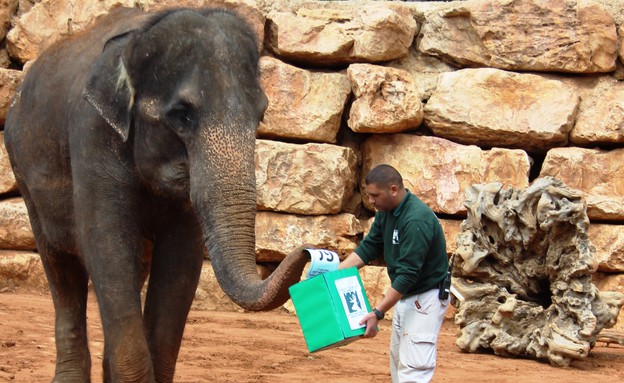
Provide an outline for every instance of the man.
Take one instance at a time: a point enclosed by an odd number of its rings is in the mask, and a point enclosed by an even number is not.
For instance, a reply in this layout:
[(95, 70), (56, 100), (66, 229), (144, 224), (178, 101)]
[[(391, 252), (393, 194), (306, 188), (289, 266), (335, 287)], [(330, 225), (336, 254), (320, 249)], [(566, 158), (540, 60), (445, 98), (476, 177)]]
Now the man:
[(365, 187), (370, 202), (377, 211), (369, 233), (354, 251), (339, 265), (340, 269), (351, 267), (361, 267), (383, 254), (391, 282), (391, 286), (384, 297), (359, 324), (366, 324), (365, 337), (375, 337), (377, 325), (387, 310), (394, 306), (390, 353), (390, 367), (393, 383), (418, 382), (430, 382), (436, 363), (437, 338), (450, 299), (439, 300), (439, 288), (448, 271), (448, 257), (446, 253), (446, 241), (439, 221), (431, 209), (405, 187), (401, 176), (395, 168), (382, 164), (372, 169), (366, 176)]

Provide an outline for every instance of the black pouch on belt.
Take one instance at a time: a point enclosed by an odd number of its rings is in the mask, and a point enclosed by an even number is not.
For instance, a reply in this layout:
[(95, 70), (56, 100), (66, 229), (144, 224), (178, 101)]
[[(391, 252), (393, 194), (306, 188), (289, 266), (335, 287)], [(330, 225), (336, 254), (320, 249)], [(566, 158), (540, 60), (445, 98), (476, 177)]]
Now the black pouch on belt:
[(454, 259), (455, 255), (453, 255), (451, 261), (449, 268), (445, 277), (440, 283), (439, 286), (439, 299), (441, 300), (445, 300), (449, 298), (451, 282), (451, 275), (454, 264)]
[(444, 300), (448, 299), (450, 293), (451, 279), (450, 273), (448, 273), (444, 280), (441, 281), (439, 285), (439, 298), (440, 300)]

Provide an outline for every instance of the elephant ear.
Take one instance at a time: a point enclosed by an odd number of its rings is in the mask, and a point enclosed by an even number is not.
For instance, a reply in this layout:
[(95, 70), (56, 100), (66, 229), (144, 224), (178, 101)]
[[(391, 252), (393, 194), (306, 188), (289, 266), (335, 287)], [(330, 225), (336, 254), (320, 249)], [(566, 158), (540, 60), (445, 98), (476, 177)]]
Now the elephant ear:
[(130, 32), (113, 37), (107, 41), (102, 53), (98, 58), (91, 70), (83, 94), (89, 102), (116, 132), (121, 136), (123, 141), (127, 141), (130, 129), (135, 93), (135, 89), (126, 66), (123, 53), (135, 34)]

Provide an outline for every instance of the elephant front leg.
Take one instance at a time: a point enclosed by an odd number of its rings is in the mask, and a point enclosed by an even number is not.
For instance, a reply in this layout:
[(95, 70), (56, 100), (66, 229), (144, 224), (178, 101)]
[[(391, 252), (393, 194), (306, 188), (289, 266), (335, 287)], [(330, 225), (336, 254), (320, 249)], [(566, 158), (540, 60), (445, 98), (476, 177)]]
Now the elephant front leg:
[(98, 302), (104, 334), (105, 350), (103, 365), (104, 371), (104, 382), (154, 382), (153, 368), (143, 327), (140, 292), (142, 280), (140, 267), (141, 241), (137, 220), (126, 221), (123, 214), (117, 214), (109, 207), (93, 206), (88, 211), (104, 211), (108, 213), (97, 219), (79, 219), (79, 232), (80, 244)]
[(139, 272), (136, 262), (114, 262), (98, 259), (97, 276), (92, 277), (102, 320), (105, 344), (103, 367), (104, 371), (104, 382), (154, 382), (153, 368), (143, 327), (141, 308)]
[(105, 351), (103, 364), (104, 370), (104, 382), (154, 382), (153, 371), (149, 350), (143, 329), (138, 272), (134, 265), (126, 264), (112, 263), (104, 267), (100, 266), (99, 275), (93, 279), (101, 315), (105, 342)]
[(175, 217), (169, 217), (167, 224), (156, 237), (154, 243), (154, 249), (144, 312), (144, 321), (155, 373), (156, 382), (172, 382), (179, 350), (186, 321), (196, 290), (202, 266), (204, 248), (201, 232), (193, 212), (176, 212)]

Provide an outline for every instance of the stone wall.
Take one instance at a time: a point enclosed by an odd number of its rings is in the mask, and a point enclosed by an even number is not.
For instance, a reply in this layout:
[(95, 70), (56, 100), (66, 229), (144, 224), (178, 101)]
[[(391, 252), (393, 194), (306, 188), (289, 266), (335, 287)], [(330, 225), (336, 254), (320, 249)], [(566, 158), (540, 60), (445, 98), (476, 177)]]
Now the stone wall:
[[(343, 256), (352, 251), (369, 226), (372, 213), (361, 188), (362, 177), (372, 166), (384, 162), (399, 168), (408, 187), (440, 215), (447, 237), (449, 254), (455, 250), (457, 232), (466, 214), (464, 190), (474, 184), (497, 182), (517, 188), (527, 187), (538, 176), (554, 176), (583, 193), (591, 223), (589, 234), (599, 260), (595, 281), (599, 288), (624, 292), (624, 195), (624, 29), (624, 3), (620, 0), (474, 0), (445, 2), (206, 0), (0, 0), (0, 33), (6, 34), (0, 57), (0, 123), (4, 122), (10, 100), (31, 60), (54, 41), (82, 30), (93, 20), (118, 5), (135, 6), (150, 10), (171, 6), (229, 6), (247, 18), (264, 41), (260, 80), (271, 102), (258, 132), (256, 163), (258, 201), (256, 253), (261, 273), (267, 272), (294, 247), (303, 242), (338, 251)], [(0, 269), (0, 291), (26, 286), (41, 286), (41, 272), (33, 252), (35, 248), (25, 208), (15, 184), (0, 131)], [(233, 308), (217, 292), (208, 261), (198, 294), (197, 308)], [(372, 302), (378, 301), (388, 283), (382, 267), (368, 267), (362, 273)]]

